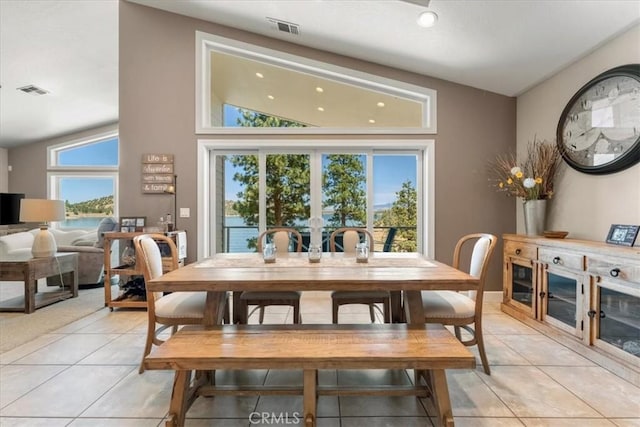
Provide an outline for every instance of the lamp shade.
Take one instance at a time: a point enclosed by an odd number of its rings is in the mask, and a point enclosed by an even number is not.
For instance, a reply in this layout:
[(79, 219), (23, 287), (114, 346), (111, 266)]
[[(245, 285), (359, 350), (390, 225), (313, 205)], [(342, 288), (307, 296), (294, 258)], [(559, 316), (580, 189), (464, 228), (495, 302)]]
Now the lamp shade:
[(65, 208), (64, 201), (60, 200), (38, 199), (22, 199), (20, 207), (20, 221), (27, 222), (35, 222), (44, 223), (54, 221), (61, 221), (65, 219)]

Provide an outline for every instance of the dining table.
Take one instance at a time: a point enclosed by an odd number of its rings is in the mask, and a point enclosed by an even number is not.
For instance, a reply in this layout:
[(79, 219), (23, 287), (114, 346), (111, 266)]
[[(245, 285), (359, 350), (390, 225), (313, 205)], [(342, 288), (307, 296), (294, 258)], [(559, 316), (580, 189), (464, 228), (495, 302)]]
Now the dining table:
[[(366, 262), (358, 262), (354, 254), (337, 252), (322, 254), (320, 262), (310, 262), (308, 253), (296, 253), (278, 254), (274, 262), (265, 262), (261, 253), (220, 253), (172, 271), (150, 281), (146, 285), (151, 292), (163, 292), (198, 291), (207, 293), (203, 324), (213, 326), (221, 324), (229, 290), (238, 295), (244, 291), (387, 291), (400, 296), (402, 316), (396, 316), (396, 320), (401, 320), (411, 326), (424, 327), (424, 315), (421, 292), (427, 290), (444, 290), (463, 291), (476, 290), (479, 284), (478, 278), (418, 253), (371, 252)], [(433, 379), (432, 372), (415, 372), (416, 385), (422, 377), (428, 385)], [(445, 401), (445, 409), (450, 412), (448, 391), (440, 399)], [(442, 371), (436, 380), (447, 382)]]
[(207, 291), (204, 324), (209, 325), (220, 325), (228, 290), (237, 294), (245, 291), (387, 291), (401, 295), (401, 306), (404, 311), (403, 316), (395, 316), (407, 323), (424, 324), (424, 315), (420, 291), (426, 290), (442, 290), (465, 291), (477, 289), (479, 282), (478, 278), (417, 253), (375, 252), (370, 254), (367, 262), (358, 262), (354, 254), (342, 253), (323, 253), (320, 262), (315, 263), (309, 262), (308, 253), (294, 253), (278, 254), (275, 263), (265, 263), (261, 253), (220, 253), (167, 273), (147, 283), (148, 289), (154, 292)]

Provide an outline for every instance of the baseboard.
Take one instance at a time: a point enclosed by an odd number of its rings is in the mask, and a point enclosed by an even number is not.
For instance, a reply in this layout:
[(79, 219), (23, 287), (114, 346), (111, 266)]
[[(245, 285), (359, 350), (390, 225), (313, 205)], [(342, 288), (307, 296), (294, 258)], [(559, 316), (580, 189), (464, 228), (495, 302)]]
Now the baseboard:
[(498, 303), (502, 302), (503, 296), (503, 292), (501, 291), (485, 291), (484, 293), (484, 297), (483, 301), (486, 302), (494, 303)]

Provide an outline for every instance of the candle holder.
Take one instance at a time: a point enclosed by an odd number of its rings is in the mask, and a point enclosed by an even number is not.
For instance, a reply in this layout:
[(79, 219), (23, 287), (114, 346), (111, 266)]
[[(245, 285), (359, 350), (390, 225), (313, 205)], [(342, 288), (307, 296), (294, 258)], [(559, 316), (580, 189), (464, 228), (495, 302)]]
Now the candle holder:
[(319, 263), (321, 259), (322, 255), (322, 249), (321, 245), (315, 244), (310, 244), (308, 251), (309, 262), (312, 263)]
[(366, 242), (361, 242), (363, 243), (358, 243), (356, 246), (356, 261), (359, 263), (366, 263), (368, 262), (369, 254), (369, 250), (368, 243)]
[(274, 243), (267, 243), (264, 245), (263, 252), (263, 259), (265, 263), (275, 263), (276, 261), (276, 247)]

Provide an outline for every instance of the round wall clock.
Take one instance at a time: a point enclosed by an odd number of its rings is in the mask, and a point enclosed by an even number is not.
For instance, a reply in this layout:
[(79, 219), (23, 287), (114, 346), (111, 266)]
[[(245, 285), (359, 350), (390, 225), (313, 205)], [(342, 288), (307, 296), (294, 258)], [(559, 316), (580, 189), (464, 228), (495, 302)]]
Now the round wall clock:
[(617, 172), (632, 166), (640, 161), (640, 64), (631, 64), (614, 68), (599, 75), (582, 87), (571, 99), (561, 114), (557, 129), (557, 143), (565, 161), (576, 170), (591, 174), (605, 174)]

